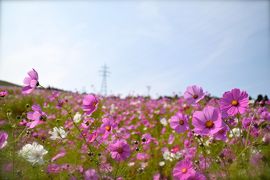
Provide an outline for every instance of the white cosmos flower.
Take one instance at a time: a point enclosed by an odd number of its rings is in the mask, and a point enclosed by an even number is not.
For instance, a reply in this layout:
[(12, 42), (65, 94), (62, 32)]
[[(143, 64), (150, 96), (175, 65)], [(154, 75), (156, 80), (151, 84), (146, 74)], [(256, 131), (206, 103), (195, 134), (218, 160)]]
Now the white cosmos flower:
[(163, 159), (166, 160), (173, 161), (174, 155), (174, 154), (168, 151), (165, 151), (163, 154)]
[(238, 137), (240, 137), (240, 136), (242, 132), (239, 128), (234, 128), (230, 131), (229, 136), (231, 138), (235, 136)]
[(182, 157), (182, 153), (180, 152), (174, 153), (169, 151), (165, 151), (163, 154), (163, 159), (167, 161), (172, 161), (176, 159), (177, 160), (181, 158)]
[(66, 132), (65, 131), (62, 126), (61, 127), (57, 128), (59, 127), (55, 127), (54, 126), (53, 131), (49, 131), (49, 134), (51, 134), (50, 139), (54, 140), (58, 139), (62, 139), (66, 137), (68, 133)]
[(135, 162), (132, 162), (128, 163), (128, 166), (130, 167), (135, 165)]
[(28, 144), (24, 145), (20, 151), (18, 152), (19, 156), (23, 157), (25, 159), (34, 165), (34, 164), (38, 164), (40, 165), (44, 163), (43, 156), (48, 153), (48, 151), (44, 149), (44, 147), (36, 142), (31, 143), (33, 144)]
[(165, 162), (164, 161), (160, 161), (159, 163), (159, 167), (160, 165), (161, 167), (165, 165)]
[(160, 119), (160, 123), (164, 126), (167, 126), (168, 123), (166, 119), (165, 118), (161, 118), (163, 119)]
[(75, 123), (79, 123), (81, 121), (82, 115), (78, 112), (74, 115), (73, 120)]

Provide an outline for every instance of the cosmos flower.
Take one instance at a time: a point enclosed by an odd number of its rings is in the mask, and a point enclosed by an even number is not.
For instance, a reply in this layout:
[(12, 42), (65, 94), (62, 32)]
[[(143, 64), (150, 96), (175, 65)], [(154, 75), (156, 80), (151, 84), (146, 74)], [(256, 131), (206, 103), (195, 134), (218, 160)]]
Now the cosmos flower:
[(252, 118), (246, 117), (248, 118), (243, 118), (241, 122), (242, 124), (242, 128), (248, 130), (250, 126), (253, 126), (254, 124), (254, 120)]
[(27, 144), (23, 146), (21, 150), (20, 150), (18, 154), (29, 162), (33, 164), (33, 165), (37, 164), (42, 165), (44, 163), (43, 156), (47, 154), (49, 152), (45, 150), (43, 146), (35, 142), (31, 143), (33, 144)]
[(190, 179), (196, 175), (196, 171), (194, 169), (191, 161), (189, 160), (184, 159), (184, 160), (179, 161), (176, 165), (173, 170), (173, 176), (175, 180), (185, 180)]
[(83, 110), (87, 115), (91, 115), (97, 108), (98, 102), (98, 100), (96, 96), (92, 94), (84, 96), (83, 103), (83, 107), (82, 105)]
[(111, 157), (117, 161), (121, 161), (127, 159), (130, 155), (131, 151), (130, 153), (130, 148), (128, 144), (127, 145), (126, 141), (122, 140), (118, 140), (113, 143), (109, 145), (109, 149), (110, 151)]
[(201, 87), (194, 85), (192, 86), (187, 87), (187, 88), (184, 94), (184, 97), (189, 104), (193, 104), (197, 103), (204, 98), (205, 94), (203, 91), (203, 89)]
[(179, 158), (183, 157), (181, 152), (177, 151), (179, 152), (170, 152), (169, 150), (165, 150), (162, 155), (164, 160), (168, 161), (172, 161), (176, 159), (181, 159)]
[(82, 115), (78, 112), (77, 111), (73, 118), (73, 120), (75, 123), (79, 123), (81, 121), (82, 117)]
[(98, 180), (98, 176), (95, 170), (96, 169), (89, 169), (85, 171), (84, 174), (84, 179), (87, 180)]
[(240, 136), (242, 132), (242, 130), (238, 128), (232, 128), (234, 129), (230, 130), (229, 135), (230, 138), (235, 137), (240, 137)]
[(229, 91), (225, 92), (220, 100), (220, 103), (221, 111), (228, 114), (229, 116), (233, 116), (239, 113), (239, 114), (243, 114), (247, 110), (249, 101), (248, 96), (248, 94), (244, 91), (239, 91), (241, 90), (236, 88)]
[(6, 132), (0, 132), (0, 149), (1, 149), (5, 147), (7, 143), (8, 135)]
[(149, 159), (149, 155), (145, 153), (138, 153), (136, 156), (137, 159), (140, 160), (145, 160)]
[(56, 164), (49, 164), (47, 167), (47, 172), (51, 174), (54, 173), (58, 173), (62, 170), (61, 169), (60, 165)]
[(167, 126), (168, 122), (167, 122), (166, 118), (162, 118), (161, 120), (160, 118), (160, 122), (163, 126)]
[(219, 110), (219, 109), (209, 106), (206, 107), (202, 110), (204, 111), (198, 111), (194, 112), (193, 117), (192, 123), (195, 129), (194, 128), (194, 132), (200, 135), (208, 135), (212, 136), (219, 131), (222, 126), (224, 125), (221, 118), (221, 114)]
[(33, 112), (29, 112), (27, 113), (27, 117), (29, 120), (33, 120), (32, 121), (27, 123), (26, 126), (30, 127), (28, 128), (33, 128), (38, 125), (43, 123), (44, 121), (44, 119), (45, 121), (47, 117), (45, 113), (43, 112), (42, 111), (40, 106), (38, 105), (33, 105), (32, 108)]
[(152, 134), (147, 133), (145, 134), (143, 134), (141, 140), (142, 140), (142, 144), (150, 144), (153, 139), (154, 138), (150, 135)]
[(170, 127), (176, 131), (178, 133), (184, 132), (189, 129), (188, 120), (187, 116), (181, 113), (178, 113), (170, 119)]
[(105, 118), (101, 121), (103, 122), (99, 130), (99, 133), (102, 134), (103, 134), (103, 139), (107, 139), (110, 133), (112, 133), (112, 130), (117, 126), (113, 120), (108, 118)]
[(4, 90), (2, 91), (0, 91), (0, 97), (4, 97), (8, 95), (8, 91)]
[(161, 180), (160, 175), (160, 173), (156, 173), (153, 177), (153, 180)]
[(219, 128), (217, 128), (213, 135), (213, 138), (217, 140), (219, 140), (226, 141), (227, 139), (227, 132), (229, 131), (229, 127), (225, 124), (223, 122), (223, 125)]
[(50, 136), (51, 134), (50, 139), (54, 140), (59, 139), (64, 139), (67, 135), (69, 133), (65, 132), (65, 131), (62, 126), (61, 127), (57, 128), (59, 127), (55, 127), (54, 126), (53, 131), (49, 131)]
[(166, 164), (165, 163), (164, 161), (160, 161), (159, 164), (160, 167), (162, 167)]
[(65, 156), (66, 155), (66, 151), (65, 150), (61, 150), (60, 152), (53, 157), (52, 158), (51, 160), (52, 162), (60, 158)]
[(171, 133), (168, 140), (168, 144), (173, 144), (174, 140), (175, 140), (175, 136), (172, 134)]
[(38, 74), (33, 68), (32, 70), (28, 72), (28, 77), (25, 77), (24, 81), (24, 85), (22, 91), (23, 94), (29, 94), (38, 86), (39, 86), (38, 78)]
[(93, 133), (88, 134), (86, 138), (89, 143), (91, 143), (95, 141), (97, 139), (98, 135), (96, 131), (91, 132)]

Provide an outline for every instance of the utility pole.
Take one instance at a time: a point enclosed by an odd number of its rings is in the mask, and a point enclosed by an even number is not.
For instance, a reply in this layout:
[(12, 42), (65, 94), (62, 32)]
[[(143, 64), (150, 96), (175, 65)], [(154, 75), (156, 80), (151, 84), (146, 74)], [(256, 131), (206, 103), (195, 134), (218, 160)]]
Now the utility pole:
[(148, 86), (146, 86), (147, 90), (147, 94), (150, 98), (150, 93), (151, 87), (149, 84)]
[(105, 63), (103, 67), (102, 65), (102, 69), (99, 71), (102, 77), (102, 80), (100, 93), (104, 96), (108, 95), (107, 94), (107, 77), (108, 77), (110, 73), (108, 69), (109, 69), (107, 65)]

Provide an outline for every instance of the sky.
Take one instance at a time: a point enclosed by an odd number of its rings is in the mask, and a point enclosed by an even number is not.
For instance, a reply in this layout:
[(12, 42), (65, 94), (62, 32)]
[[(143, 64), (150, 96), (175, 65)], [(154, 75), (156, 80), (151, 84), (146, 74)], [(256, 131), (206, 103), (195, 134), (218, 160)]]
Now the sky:
[(101, 88), (102, 77), (99, 72), (105, 63), (109, 68), (110, 74), (107, 80), (108, 94), (123, 95), (131, 94), (136, 95), (147, 95), (147, 86), (151, 86), (150, 92), (151, 96), (183, 94), (187, 86), (197, 84), (212, 95), (221, 96), (225, 92), (237, 87), (248, 92), (251, 96), (255, 97), (260, 93), (270, 95), (270, 5), (269, 1), (179, 1), (137, 1), (133, 0), (125, 1), (34, 1), (6, 1), (1, 1), (0, 26), (0, 80), (6, 80), (21, 85), (26, 74), (31, 68), (35, 68), (39, 74), (40, 82), (43, 86), (52, 86), (68, 90), (86, 91), (90, 93), (98, 93)]

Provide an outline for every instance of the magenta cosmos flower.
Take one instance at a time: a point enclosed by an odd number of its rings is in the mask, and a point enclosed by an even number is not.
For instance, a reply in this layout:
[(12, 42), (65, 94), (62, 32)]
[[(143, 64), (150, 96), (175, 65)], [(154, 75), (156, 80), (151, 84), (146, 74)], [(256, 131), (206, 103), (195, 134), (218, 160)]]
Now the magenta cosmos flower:
[(205, 94), (203, 91), (203, 89), (201, 87), (195, 85), (191, 86), (187, 87), (187, 88), (184, 94), (184, 97), (189, 104), (192, 104), (197, 103), (202, 99), (204, 98)]
[(108, 118), (104, 118), (102, 121), (103, 123), (100, 128), (99, 131), (100, 134), (103, 134), (103, 139), (107, 139), (110, 134), (111, 134), (113, 129), (116, 128), (117, 125), (116, 124), (113, 120)]
[(32, 108), (33, 111), (32, 112), (28, 112), (27, 114), (27, 118), (30, 120), (32, 120), (32, 121), (27, 123), (27, 125), (29, 128), (33, 128), (38, 125), (43, 123), (47, 116), (46, 115), (43, 111), (42, 113), (41, 107), (38, 105), (33, 105)]
[(173, 176), (175, 180), (185, 180), (193, 178), (196, 174), (196, 172), (193, 167), (192, 162), (189, 160), (185, 159), (180, 161), (176, 164), (176, 165), (173, 170)]
[(228, 115), (233, 116), (239, 113), (242, 114), (247, 110), (248, 106), (249, 99), (248, 98), (248, 94), (244, 91), (239, 91), (241, 90), (236, 88), (229, 91), (225, 92), (220, 100), (220, 103), (221, 111), (228, 114)]
[(90, 115), (97, 109), (98, 101), (97, 97), (95, 95), (92, 94), (84, 96), (83, 103), (83, 107), (82, 107), (84, 112), (88, 115)]
[(0, 149), (1, 149), (5, 147), (7, 143), (8, 135), (6, 132), (0, 132)]
[(147, 133), (145, 134), (143, 134), (141, 138), (142, 144), (150, 144), (152, 141), (153, 140), (155, 139), (150, 135), (152, 134)]
[(219, 109), (209, 106), (206, 107), (202, 110), (204, 111), (198, 111), (194, 112), (193, 117), (192, 123), (195, 129), (194, 128), (194, 132), (200, 135), (208, 135), (212, 136), (219, 131), (220, 131), (223, 124), (221, 117), (221, 113), (220, 113)]
[(28, 75), (30, 76), (26, 77), (25, 77), (24, 81), (24, 85), (22, 91), (23, 94), (29, 94), (39, 85), (38, 78), (38, 74), (33, 68), (32, 70), (28, 72)]
[(84, 179), (87, 180), (98, 180), (98, 176), (95, 170), (93, 169), (89, 169), (85, 171), (84, 174)]
[(176, 131), (178, 133), (184, 132), (189, 129), (188, 120), (187, 116), (181, 113), (178, 113), (170, 119), (170, 127)]
[(8, 92), (5, 90), (1, 91), (0, 92), (0, 97), (4, 97), (8, 95)]
[(121, 161), (127, 159), (130, 155), (130, 148), (128, 144), (127, 145), (126, 141), (122, 140), (118, 140), (116, 141), (112, 144), (109, 145), (109, 149), (111, 153), (110, 153), (112, 158), (118, 161)]

